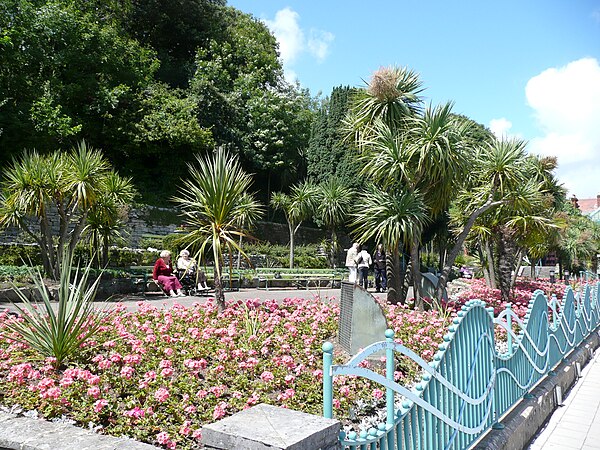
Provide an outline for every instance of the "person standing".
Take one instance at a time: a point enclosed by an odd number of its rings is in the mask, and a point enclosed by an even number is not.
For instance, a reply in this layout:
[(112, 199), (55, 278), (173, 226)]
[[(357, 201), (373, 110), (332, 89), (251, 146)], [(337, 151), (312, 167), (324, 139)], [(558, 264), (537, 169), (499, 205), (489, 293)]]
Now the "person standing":
[(368, 287), (368, 278), (369, 268), (372, 264), (372, 260), (371, 256), (366, 249), (362, 249), (357, 255), (356, 260), (358, 268), (359, 280), (358, 284), (363, 287), (366, 291)]
[(374, 252), (373, 259), (374, 274), (375, 278), (376, 292), (385, 292), (387, 288), (386, 263), (386, 255), (381, 242), (377, 247), (376, 251)]
[(357, 279), (357, 267), (356, 258), (358, 254), (359, 250), (359, 244), (355, 242), (352, 244), (351, 248), (347, 250), (347, 255), (345, 264), (349, 271), (349, 282), (356, 283)]

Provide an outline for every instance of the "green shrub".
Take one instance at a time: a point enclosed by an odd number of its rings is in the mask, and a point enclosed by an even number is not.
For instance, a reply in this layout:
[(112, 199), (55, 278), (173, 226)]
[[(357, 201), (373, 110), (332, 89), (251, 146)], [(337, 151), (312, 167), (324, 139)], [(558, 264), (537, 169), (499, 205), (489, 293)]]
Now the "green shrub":
[[(288, 267), (289, 263), (289, 246), (269, 244), (270, 243), (257, 243), (255, 244), (245, 244), (243, 248), (248, 255), (263, 255), (267, 257), (267, 267)], [(294, 266), (300, 268), (328, 268), (328, 261), (326, 257), (318, 255), (319, 246), (313, 243), (308, 245), (300, 245), (294, 247)]]
[(11, 281), (17, 283), (28, 283), (32, 281), (30, 274), (31, 268), (27, 266), (0, 265), (0, 282), (6, 282)]
[(41, 265), (41, 253), (38, 245), (34, 244), (0, 244), (0, 265), (11, 266), (20, 266), (23, 264)]

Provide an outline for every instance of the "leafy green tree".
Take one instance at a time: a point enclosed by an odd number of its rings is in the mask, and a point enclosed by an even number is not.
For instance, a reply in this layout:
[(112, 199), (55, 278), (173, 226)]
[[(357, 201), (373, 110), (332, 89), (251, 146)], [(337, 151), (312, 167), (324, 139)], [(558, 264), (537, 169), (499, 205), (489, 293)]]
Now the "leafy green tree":
[(315, 198), (316, 190), (314, 186), (307, 182), (293, 186), (289, 195), (282, 192), (277, 192), (272, 195), (270, 203), (273, 208), (284, 212), (288, 226), (290, 238), (290, 246), (289, 267), (294, 268), (294, 256), (295, 234), (302, 223), (305, 220), (314, 212), (315, 206)]
[[(106, 196), (110, 196), (116, 204), (123, 205), (131, 196), (133, 190), (128, 179), (119, 179), (119, 183), (112, 183), (116, 178), (109, 164), (100, 151), (90, 148), (83, 141), (68, 152), (57, 151), (45, 156), (33, 151), (26, 153), (5, 170), (2, 185), (3, 194), (0, 206), (0, 227), (10, 225), (18, 226), (40, 246), (44, 270), (47, 276), (57, 279), (60, 275), (61, 259), (67, 248), (68, 254), (72, 254), (86, 225), (89, 212), (102, 206), (98, 202)], [(58, 236), (54, 237), (50, 216), (54, 212), (59, 216), (59, 227)]]
[(111, 127), (122, 115), (126, 115), (138, 89), (152, 80), (158, 64), (152, 51), (141, 47), (137, 42), (122, 35), (114, 27), (80, 11), (71, 2), (30, 2), (23, 0), (8, 0), (0, 6), (0, 26), (2, 38), (0, 42), (0, 98), (8, 100), (0, 110), (0, 126), (3, 130), (0, 140), (0, 146), (13, 154), (24, 148), (37, 148), (41, 152), (72, 143), (84, 137), (98, 145), (106, 144), (101, 138), (107, 129), (117, 132)]
[(179, 206), (190, 230), (181, 240), (187, 244), (198, 249), (199, 255), (205, 255), (211, 249), (215, 267), (215, 297), (220, 311), (225, 309), (225, 301), (222, 280), (222, 273), (225, 252), (231, 257), (237, 251), (246, 256), (237, 240), (248, 235), (246, 228), (263, 214), (259, 203), (247, 195), (252, 179), (242, 168), (237, 157), (231, 155), (220, 147), (213, 155), (197, 156), (197, 165), (189, 164), (189, 178), (179, 190), (179, 195), (172, 200)]

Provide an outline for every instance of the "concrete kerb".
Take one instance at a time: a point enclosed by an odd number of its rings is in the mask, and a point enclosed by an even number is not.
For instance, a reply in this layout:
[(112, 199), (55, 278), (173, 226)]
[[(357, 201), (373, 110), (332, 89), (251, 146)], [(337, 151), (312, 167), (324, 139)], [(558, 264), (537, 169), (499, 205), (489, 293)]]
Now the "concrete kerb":
[(559, 385), (565, 396), (574, 385), (578, 378), (576, 367), (577, 362), (583, 368), (593, 357), (593, 353), (600, 345), (600, 338), (597, 332), (593, 332), (589, 337), (560, 364), (555, 371), (556, 375), (548, 377), (532, 391), (533, 399), (524, 399), (500, 422), (504, 425), (503, 429), (492, 429), (472, 447), (472, 450), (521, 450), (529, 444), (548, 420), (558, 406), (555, 394), (555, 387)]

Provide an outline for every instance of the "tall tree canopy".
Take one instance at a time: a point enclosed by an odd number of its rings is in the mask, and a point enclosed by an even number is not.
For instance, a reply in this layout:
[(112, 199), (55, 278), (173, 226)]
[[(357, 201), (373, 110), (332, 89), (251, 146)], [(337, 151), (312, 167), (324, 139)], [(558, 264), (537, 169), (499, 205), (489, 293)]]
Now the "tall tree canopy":
[(106, 0), (8, 0), (0, 4), (0, 147), (7, 150), (0, 155), (0, 163), (28, 148), (45, 153), (65, 145), (72, 145), (82, 139), (104, 150), (106, 156), (123, 173), (132, 177), (144, 200), (165, 202), (174, 192), (187, 163), (194, 160), (194, 154), (207, 154), (216, 144), (224, 145), (237, 155), (245, 168), (258, 175), (258, 188), (265, 191), (272, 177), (278, 188), (291, 184), (304, 174), (304, 151), (308, 144), (314, 102), (308, 92), (284, 81), (276, 40), (263, 23), (225, 4), (225, 0)]

